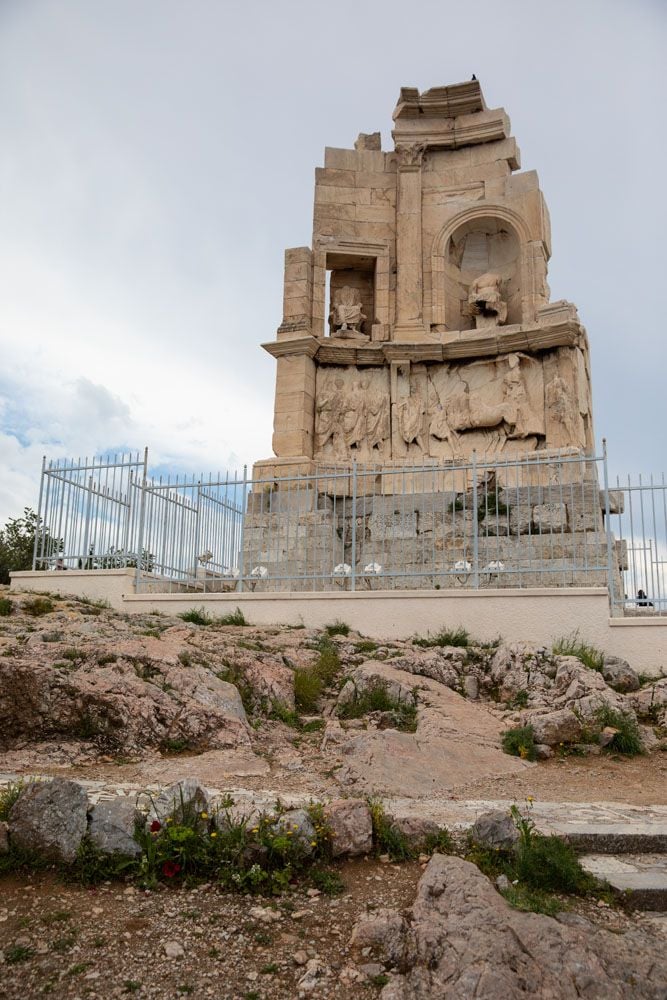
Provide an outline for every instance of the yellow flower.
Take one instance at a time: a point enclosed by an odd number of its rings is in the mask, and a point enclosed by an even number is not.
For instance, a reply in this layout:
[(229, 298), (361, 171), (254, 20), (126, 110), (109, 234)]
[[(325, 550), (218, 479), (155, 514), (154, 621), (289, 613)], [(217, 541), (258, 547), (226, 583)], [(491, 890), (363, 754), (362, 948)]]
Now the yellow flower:
[(215, 832), (211, 832), (210, 835), (211, 838), (215, 838), (217, 837), (217, 833), (214, 831)]
[(200, 815), (202, 819), (208, 819), (208, 813), (204, 811)]
[(529, 795), (528, 797), (527, 795), (527, 800), (530, 804), (531, 803), (534, 801), (534, 797)]
[(287, 836), (292, 836), (293, 832), (288, 830), (286, 833)]
[(173, 822), (173, 818), (171, 817), (167, 817), (165, 822), (168, 824)]
[(310, 842), (312, 847), (316, 847), (317, 845), (317, 841), (314, 840)]

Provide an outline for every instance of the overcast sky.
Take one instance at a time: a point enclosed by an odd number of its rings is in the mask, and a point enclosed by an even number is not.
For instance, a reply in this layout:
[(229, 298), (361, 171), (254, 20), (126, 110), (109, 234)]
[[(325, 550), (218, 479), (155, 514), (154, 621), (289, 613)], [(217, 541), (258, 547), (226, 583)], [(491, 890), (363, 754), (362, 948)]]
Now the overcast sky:
[(311, 243), (314, 166), (322, 165), (324, 145), (351, 148), (358, 132), (382, 129), (384, 149), (390, 148), (391, 113), (402, 84), (424, 88), (479, 77), (489, 107), (505, 106), (521, 149), (524, 169), (537, 169), (552, 217), (551, 298), (575, 301), (591, 338), (596, 437), (608, 436), (613, 471), (665, 471), (664, 423), (667, 369), (667, 213), (665, 208), (667, 3), (662, 0), (513, 0), (481, 2), (361, 0), (0, 0), (0, 523), (36, 502), (41, 458), (99, 453), (110, 448), (150, 446), (151, 463), (194, 472), (235, 466), (271, 455), (274, 364), (258, 344), (274, 338), (281, 316), (283, 249)]

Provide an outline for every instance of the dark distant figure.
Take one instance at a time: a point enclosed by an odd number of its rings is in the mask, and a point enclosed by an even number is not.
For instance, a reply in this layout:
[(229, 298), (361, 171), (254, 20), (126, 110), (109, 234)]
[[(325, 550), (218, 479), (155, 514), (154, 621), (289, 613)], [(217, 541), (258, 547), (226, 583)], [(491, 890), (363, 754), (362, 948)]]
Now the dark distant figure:
[(640, 607), (654, 607), (653, 603), (649, 601), (646, 594), (643, 589), (639, 589), (637, 595), (636, 604)]

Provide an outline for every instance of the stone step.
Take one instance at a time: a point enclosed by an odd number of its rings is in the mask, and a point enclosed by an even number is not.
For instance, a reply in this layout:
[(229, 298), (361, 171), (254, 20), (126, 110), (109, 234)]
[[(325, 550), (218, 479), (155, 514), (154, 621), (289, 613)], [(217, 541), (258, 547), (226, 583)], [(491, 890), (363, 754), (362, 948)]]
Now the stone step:
[(667, 913), (667, 854), (640, 853), (619, 855), (601, 854), (586, 854), (580, 858), (582, 866), (594, 876), (609, 883), (612, 888), (631, 908), (655, 912)]

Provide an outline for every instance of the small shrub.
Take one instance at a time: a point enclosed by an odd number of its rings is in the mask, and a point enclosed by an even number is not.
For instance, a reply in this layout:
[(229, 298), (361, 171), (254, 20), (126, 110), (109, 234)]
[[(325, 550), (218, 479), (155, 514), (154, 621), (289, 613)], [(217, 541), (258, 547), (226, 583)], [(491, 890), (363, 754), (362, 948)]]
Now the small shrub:
[(349, 625), (337, 619), (336, 621), (325, 626), (325, 631), (328, 636), (341, 635), (348, 636), (351, 630)]
[(40, 597), (37, 597), (23, 601), (23, 612), (34, 617), (41, 617), (54, 611), (54, 606), (53, 602), (50, 598)]
[(165, 738), (161, 745), (161, 749), (166, 752), (173, 753), (181, 753), (190, 749), (190, 742), (185, 738)]
[(12, 603), (10, 599), (3, 596), (0, 600), (0, 616), (4, 617), (10, 615), (12, 611)]
[(516, 875), (521, 882), (537, 890), (561, 892), (568, 894), (582, 895), (596, 887), (598, 882), (582, 868), (572, 847), (556, 836), (546, 836), (536, 833), (531, 819), (521, 815), (517, 807), (513, 805), (511, 812), (520, 835), (516, 855)]
[(514, 727), (503, 732), (501, 736), (503, 751), (507, 754), (519, 757), (522, 759), (532, 761), (536, 759), (534, 732), (533, 727), (529, 725), (522, 727)]
[(100, 654), (97, 659), (97, 665), (102, 666), (116, 662), (117, 658), (116, 654), (108, 653), (110, 654)]
[(331, 644), (322, 646), (317, 660), (314, 665), (313, 669), (320, 678), (324, 686), (330, 686), (338, 675), (341, 668), (341, 661), (337, 649)]
[(178, 615), (183, 621), (203, 626), (211, 625), (213, 620), (210, 615), (206, 612), (204, 608), (192, 608)]
[(529, 697), (529, 692), (525, 689), (519, 689), (511, 700), (511, 707), (517, 709), (527, 708)]
[(83, 651), (73, 646), (61, 651), (60, 654), (63, 660), (66, 660), (72, 663), (76, 663), (86, 659), (86, 653)]
[(444, 828), (435, 833), (430, 834), (425, 838), (424, 846), (426, 853), (431, 853), (452, 854), (456, 852), (456, 846), (452, 837), (448, 830)]
[(449, 646), (462, 647), (467, 648), (470, 644), (470, 636), (467, 630), (462, 627), (452, 630), (442, 629), (436, 635), (413, 639), (413, 643), (421, 647), (442, 647)]
[(633, 717), (628, 713), (616, 710), (605, 704), (596, 713), (596, 722), (600, 730), (606, 727), (611, 727), (619, 730), (605, 749), (629, 756), (633, 756), (643, 753), (643, 748), (639, 728)]
[(604, 654), (595, 647), (580, 640), (578, 632), (574, 632), (569, 636), (558, 639), (554, 644), (551, 651), (556, 655), (568, 655), (576, 657), (586, 666), (601, 673), (604, 662)]
[(216, 618), (215, 624), (223, 626), (247, 626), (250, 624), (246, 619), (244, 614), (238, 606), (234, 612), (228, 614), (217, 619)]
[(272, 702), (269, 714), (269, 718), (278, 721), (280, 721), (289, 726), (296, 729), (301, 729), (301, 724), (298, 714), (283, 703), (276, 700)]
[(298, 708), (306, 712), (315, 712), (324, 687), (324, 682), (315, 668), (297, 668), (294, 673), (294, 683), (295, 703)]
[(178, 659), (181, 664), (186, 667), (193, 667), (193, 659), (191, 654), (187, 651), (181, 651), (178, 655)]
[(387, 854), (394, 861), (411, 860), (414, 856), (414, 852), (405, 836), (388, 818), (380, 801), (376, 799), (369, 799), (368, 804), (372, 821), (374, 851), (376, 855)]

